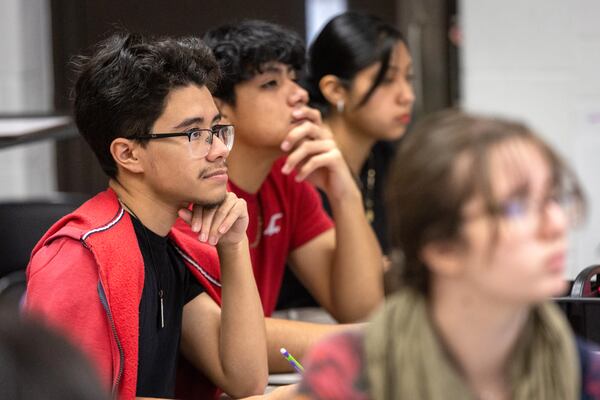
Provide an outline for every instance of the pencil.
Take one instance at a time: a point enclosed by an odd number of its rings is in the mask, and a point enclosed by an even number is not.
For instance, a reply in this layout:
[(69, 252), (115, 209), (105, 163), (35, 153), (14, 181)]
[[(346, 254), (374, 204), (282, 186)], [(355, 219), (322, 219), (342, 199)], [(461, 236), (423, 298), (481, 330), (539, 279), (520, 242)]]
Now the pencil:
[(284, 357), (294, 368), (297, 372), (302, 374), (304, 371), (304, 369), (302, 365), (284, 348), (280, 348), (280, 352)]

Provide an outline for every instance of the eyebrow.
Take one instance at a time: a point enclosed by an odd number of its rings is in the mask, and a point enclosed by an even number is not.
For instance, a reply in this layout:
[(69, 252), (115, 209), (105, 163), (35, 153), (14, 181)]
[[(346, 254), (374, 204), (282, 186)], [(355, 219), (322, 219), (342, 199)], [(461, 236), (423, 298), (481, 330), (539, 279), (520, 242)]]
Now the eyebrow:
[[(286, 72), (290, 73), (295, 71), (293, 67), (291, 65), (287, 65), (283, 67), (279, 65), (268, 64), (264, 64), (260, 70), (261, 73), (275, 73), (282, 74), (282, 73)], [(285, 71), (284, 70), (285, 67)]]
[[(395, 64), (389, 64), (387, 68), (387, 72), (395, 73), (403, 70), (403, 67)], [(405, 66), (404, 65), (404, 70), (408, 73), (413, 73), (413, 65), (414, 64), (410, 63)]]
[[(178, 129), (186, 127), (192, 125), (201, 124), (205, 121), (203, 117), (192, 117), (190, 118), (185, 119), (180, 123), (174, 127), (174, 129)], [(214, 124), (219, 121), (222, 117), (223, 116), (219, 113), (213, 117), (211, 125), (212, 124)]]
[(516, 198), (514, 197), (521, 198), (528, 196), (530, 192), (531, 188), (530, 187), (530, 183), (526, 180), (524, 180), (520, 182), (515, 184), (511, 189), (506, 196), (507, 199)]

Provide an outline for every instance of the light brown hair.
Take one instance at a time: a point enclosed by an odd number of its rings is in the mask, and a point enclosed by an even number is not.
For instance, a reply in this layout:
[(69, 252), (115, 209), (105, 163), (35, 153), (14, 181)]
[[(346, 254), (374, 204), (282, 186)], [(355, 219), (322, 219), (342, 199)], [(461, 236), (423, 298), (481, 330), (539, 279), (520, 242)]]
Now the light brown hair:
[[(515, 140), (525, 141), (538, 148), (550, 167), (553, 189), (568, 190), (576, 204), (577, 216), (583, 215), (585, 206), (582, 192), (575, 176), (554, 150), (525, 125), (511, 120), (473, 115), (456, 110), (447, 110), (433, 114), (419, 122), (404, 139), (392, 164), (386, 194), (386, 203), (389, 221), (392, 256), (400, 281), (393, 286), (409, 286), (427, 295), (430, 283), (429, 270), (419, 255), (426, 244), (440, 240), (460, 240), (460, 230), (463, 220), (463, 209), (467, 201), (477, 194), (482, 194), (486, 211), (491, 215), (498, 216), (499, 203), (493, 194), (489, 163), (490, 155), (500, 145)], [(458, 160), (467, 160), (466, 173), (457, 173)], [(465, 169), (462, 163), (461, 170)]]

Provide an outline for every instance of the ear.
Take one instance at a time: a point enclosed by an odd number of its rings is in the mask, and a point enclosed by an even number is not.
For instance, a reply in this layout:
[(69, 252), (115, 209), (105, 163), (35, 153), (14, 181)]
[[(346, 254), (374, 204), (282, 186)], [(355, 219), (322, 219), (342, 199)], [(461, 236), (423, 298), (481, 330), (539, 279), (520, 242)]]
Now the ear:
[(429, 267), (431, 271), (442, 276), (451, 277), (461, 274), (464, 266), (463, 258), (461, 256), (464, 249), (458, 241), (443, 240), (427, 243), (422, 250), (420, 256), (423, 263)]
[(139, 155), (141, 147), (139, 142), (124, 138), (115, 138), (110, 145), (110, 151), (112, 156), (116, 163), (118, 168), (123, 169), (132, 173), (140, 173), (144, 172), (143, 164), (141, 162)]
[(233, 122), (235, 115), (234, 111), (233, 106), (226, 102), (218, 98), (214, 97), (215, 104), (221, 115), (221, 119), (220, 123), (233, 124)]
[(347, 90), (342, 84), (338, 77), (334, 75), (329, 74), (322, 77), (319, 82), (319, 88), (325, 99), (334, 107), (341, 101), (346, 102)]

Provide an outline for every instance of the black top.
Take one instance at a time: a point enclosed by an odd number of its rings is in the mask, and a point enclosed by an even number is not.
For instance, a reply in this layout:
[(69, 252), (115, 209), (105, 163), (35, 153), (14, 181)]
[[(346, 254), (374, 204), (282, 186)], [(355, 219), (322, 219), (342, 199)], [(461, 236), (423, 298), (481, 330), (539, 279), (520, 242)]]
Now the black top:
[[(388, 168), (395, 153), (397, 143), (380, 141), (374, 145), (367, 161), (363, 166), (359, 178), (359, 185), (365, 206), (369, 198), (373, 203), (372, 209), (374, 218), (371, 224), (384, 254), (388, 253), (388, 234), (384, 203), (384, 189), (387, 178)], [(288, 265), (286, 267), (276, 309), (285, 309), (299, 307), (315, 307), (319, 305), (296, 277)], [(327, 197), (324, 193), (320, 192), (324, 209), (332, 216), (331, 208)], [(369, 168), (375, 171), (375, 180), (372, 189), (368, 184), (368, 178)]]
[[(384, 254), (388, 254), (388, 239), (387, 222), (384, 204), (384, 189), (386, 184), (389, 165), (393, 158), (397, 144), (394, 142), (379, 141), (374, 145), (368, 159), (361, 169), (359, 179), (358, 185), (361, 191), (364, 206), (366, 211), (368, 200), (372, 201), (373, 220), (371, 224)], [(331, 217), (332, 211), (326, 194), (320, 191), (323, 207)], [(374, 183), (372, 189), (368, 184), (368, 178), (369, 170), (373, 170), (375, 174)]]
[[(183, 306), (203, 292), (204, 290), (185, 265), (181, 257), (168, 237), (161, 237), (145, 227), (136, 218), (132, 218), (137, 239), (144, 261), (144, 285), (139, 308), (139, 326), (138, 371), (136, 395), (144, 397), (175, 398), (175, 382), (181, 332)], [(159, 296), (159, 286), (164, 291), (163, 304), (164, 327), (161, 328), (161, 310)]]

